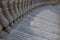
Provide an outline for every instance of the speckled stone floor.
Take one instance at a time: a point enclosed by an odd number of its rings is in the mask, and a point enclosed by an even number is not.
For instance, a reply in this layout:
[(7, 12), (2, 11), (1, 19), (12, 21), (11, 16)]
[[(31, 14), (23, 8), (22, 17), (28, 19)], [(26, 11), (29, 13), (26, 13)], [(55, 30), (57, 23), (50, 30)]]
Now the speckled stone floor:
[(59, 10), (60, 5), (53, 5), (55, 6), (49, 5), (45, 5), (47, 6), (43, 6), (36, 8), (29, 12), (30, 14), (26, 16), (23, 20), (17, 27), (18, 28), (13, 29), (7, 39), (10, 40), (60, 40), (60, 8)]

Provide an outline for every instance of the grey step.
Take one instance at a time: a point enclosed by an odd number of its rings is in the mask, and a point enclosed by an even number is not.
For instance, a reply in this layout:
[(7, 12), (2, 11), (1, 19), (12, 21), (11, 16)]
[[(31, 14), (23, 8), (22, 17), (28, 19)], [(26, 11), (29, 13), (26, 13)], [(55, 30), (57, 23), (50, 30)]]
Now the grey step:
[[(48, 39), (48, 40), (60, 40), (60, 36), (59, 36), (60, 34), (59, 34), (60, 31), (59, 31), (59, 25), (56, 24), (59, 24), (59, 17), (58, 14), (55, 14), (54, 12), (51, 11), (51, 10), (43, 10), (43, 11), (41, 11), (39, 10), (39, 11), (37, 11), (36, 10), (30, 14), (31, 14), (33, 13), (33, 15), (27, 16), (28, 17), (23, 20), (23, 22), (20, 24), (18, 28), (16, 28), (18, 31), (15, 30), (15, 31), (12, 31), (12, 33), (10, 34), (10, 36), (8, 37), (8, 40), (10, 39), (10, 40), (42, 40), (42, 39), (39, 39), (40, 37), (44, 38), (44, 40), (46, 39)], [(34, 35), (34, 37), (32, 37), (32, 38), (30, 37), (31, 35), (33, 36)], [(38, 37), (38, 39), (35, 38), (35, 36)], [(56, 34), (59, 34), (59, 35), (56, 35)], [(28, 35), (27, 37), (26, 35)], [(56, 34), (53, 34), (56, 33)], [(47, 11), (49, 11), (47, 12)], [(23, 31), (21, 32), (21, 31)], [(17, 34), (19, 34), (17, 35)], [(35, 11), (36, 11), (36, 12)], [(40, 11), (40, 12), (39, 12)], [(45, 14), (44, 13), (45, 13)], [(12, 36), (13, 35), (13, 36)], [(15, 36), (14, 35), (15, 35)], [(14, 38), (13, 38), (14, 37)], [(33, 39), (32, 39), (33, 38)]]
[(24, 19), (22, 23), (25, 22), (28, 24), (29, 22), (33, 22), (32, 26), (36, 21), (36, 23), (40, 23), (41, 21), (49, 24), (50, 25), (52, 25), (56, 27), (57, 28), (58, 27), (59, 29), (59, 25), (57, 24), (55, 24), (46, 20), (42, 18), (35, 17), (31, 16), (28, 16), (28, 17)]
[(46, 31), (58, 34), (60, 35), (60, 30), (59, 32), (60, 28), (59, 25), (52, 23), (46, 20), (40, 18), (40, 19), (37, 17), (33, 18), (35, 17), (29, 16), (28, 17), (24, 19), (24, 21), (20, 24), (26, 26), (27, 24), (29, 28), (29, 25), (32, 27), (45, 30)]
[(45, 38), (51, 40), (58, 40), (56, 39), (60, 40), (57, 38), (60, 38), (60, 36), (52, 33), (47, 32), (41, 29), (32, 28), (30, 27), (26, 27), (23, 25), (21, 26), (20, 26), (16, 29), (22, 31), (26, 33), (27, 33), (40, 37)]
[(59, 24), (59, 19), (60, 21), (59, 17), (60, 17), (59, 15), (55, 13), (50, 10), (42, 10), (44, 11), (40, 12), (39, 16), (38, 14), (39, 18), (41, 17), (45, 19), (50, 21), (51, 22)]
[[(43, 20), (45, 23), (49, 23), (51, 25), (55, 26), (59, 28), (59, 25), (48, 21), (43, 18), (33, 17), (34, 16), (29, 16), (25, 18), (22, 23), (25, 22), (28, 24), (30, 22), (35, 22), (39, 23)], [(57, 21), (58, 21), (58, 20), (57, 19)]]
[(8, 37), (7, 40), (48, 40), (46, 39), (45, 39), (38, 37), (25, 33), (21, 31), (15, 30), (13, 30)]
[[(35, 13), (37, 14), (36, 17), (36, 18), (40, 19), (41, 18), (52, 23), (58, 23), (59, 25), (59, 22), (60, 18), (58, 17), (60, 17), (59, 14), (55, 13), (48, 9), (44, 10), (41, 10), (43, 11), (38, 13), (40, 14)], [(33, 14), (33, 13), (32, 12), (32, 14)], [(31, 18), (32, 18), (32, 17), (31, 16)]]
[(39, 20), (37, 16), (37, 19), (35, 16), (35, 20), (32, 16), (27, 16), (29, 17), (25, 18), (21, 24), (21, 25), (28, 26), (29, 28), (29, 24), (31, 28), (32, 27), (45, 30), (46, 31), (58, 34), (60, 35), (60, 30), (59, 32), (60, 28), (59, 25), (51, 23), (51, 22), (45, 20), (40, 18)]
[[(59, 32), (60, 29), (58, 25), (57, 26), (49, 23), (50, 22), (45, 21), (41, 19), (40, 20), (40, 22), (38, 22), (39, 21), (38, 19), (37, 22), (34, 21), (33, 23), (33, 21), (31, 22), (30, 23), (27, 19), (26, 21), (21, 23), (20, 25), (26, 27), (26, 26), (29, 27), (30, 26), (32, 28), (40, 29), (44, 30), (48, 32), (54, 33), (60, 35), (60, 30)], [(27, 21), (29, 22), (25, 22)]]
[[(56, 24), (59, 25), (60, 24), (59, 21), (60, 19), (58, 14), (56, 14), (53, 12), (49, 10), (43, 10), (42, 12), (45, 12), (46, 11), (46, 13), (41, 13), (36, 16), (35, 17), (40, 20), (40, 18), (41, 18), (52, 23), (56, 25)], [(35, 20), (34, 19), (33, 15), (32, 17), (28, 17), (29, 21), (31, 19)], [(48, 12), (47, 13), (47, 11), (48, 11)], [(33, 13), (32, 12), (32, 14), (33, 14)], [(36, 14), (37, 14), (37, 13), (36, 12)], [(46, 15), (45, 16), (45, 14), (46, 14)]]
[(50, 5), (53, 10), (57, 12), (60, 12), (59, 9), (60, 11), (60, 5), (58, 4), (56, 5)]
[[(48, 9), (39, 12), (39, 11), (37, 13), (36, 12), (34, 13), (33, 11), (32, 14), (34, 14), (35, 15), (35, 13), (37, 14), (38, 18), (42, 17), (43, 18), (46, 20), (50, 21), (50, 22), (59, 23), (59, 17), (58, 14), (56, 14), (55, 12), (52, 12), (50, 9), (47, 10)], [(38, 14), (38, 13), (40, 13)], [(51, 19), (53, 19), (51, 20)]]

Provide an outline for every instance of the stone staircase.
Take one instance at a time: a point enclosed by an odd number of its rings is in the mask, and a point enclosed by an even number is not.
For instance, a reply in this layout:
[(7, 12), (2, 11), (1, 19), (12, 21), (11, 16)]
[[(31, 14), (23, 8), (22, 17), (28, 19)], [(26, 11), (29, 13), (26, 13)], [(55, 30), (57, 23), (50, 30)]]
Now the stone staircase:
[(60, 6), (59, 8), (60, 4), (60, 1), (58, 0), (0, 0), (0, 40), (60, 40), (60, 30), (59, 32), (60, 28), (59, 25), (60, 27)]
[[(58, 14), (53, 11), (51, 11), (51, 7), (49, 6), (42, 6), (44, 7), (39, 7), (29, 12), (30, 14), (26, 16), (23, 20), (16, 28), (17, 29), (13, 29), (7, 39), (10, 40), (60, 40), (60, 30), (59, 32), (60, 28), (60, 24), (59, 26), (60, 21), (59, 23), (60, 19), (59, 21), (60, 17), (59, 19), (59, 14)], [(48, 9), (48, 7), (49, 7), (49, 8)], [(45, 9), (44, 10), (44, 8), (45, 8)], [(47, 8), (47, 9), (46, 10), (46, 8)]]

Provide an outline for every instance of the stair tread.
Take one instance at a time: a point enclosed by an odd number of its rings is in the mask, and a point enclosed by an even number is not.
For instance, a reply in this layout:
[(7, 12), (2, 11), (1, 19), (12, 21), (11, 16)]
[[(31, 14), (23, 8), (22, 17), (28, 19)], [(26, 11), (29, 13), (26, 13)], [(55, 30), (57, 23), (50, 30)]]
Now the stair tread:
[[(59, 21), (60, 19), (59, 19), (59, 15), (55, 13), (49, 9), (44, 9), (44, 10), (40, 11), (41, 9), (38, 8), (37, 10), (34, 10), (28, 13), (32, 13), (25, 18), (23, 19), (23, 21), (18, 25), (18, 27), (13, 31), (10, 33), (10, 36), (8, 37), (9, 40), (60, 40), (60, 31), (59, 31), (60, 27), (59, 27), (60, 25), (59, 25)], [(43, 7), (44, 8), (44, 7)], [(47, 8), (47, 7), (46, 8)], [(17, 31), (16, 30), (17, 30)], [(12, 35), (13, 35), (13, 36)], [(12, 36), (12, 37), (11, 36)], [(14, 38), (13, 38), (14, 37)]]
[(20, 28), (18, 27), (17, 29), (20, 31), (22, 31), (33, 35), (44, 38), (51, 40), (56, 40), (56, 38), (60, 38), (60, 36), (52, 33), (47, 32), (41, 29), (32, 28), (30, 27), (20, 26)]
[(46, 39), (45, 39), (38, 37), (25, 33), (21, 31), (15, 30), (14, 31), (13, 30), (7, 39), (10, 40), (48, 40)]
[(36, 19), (35, 20), (32, 16), (28, 16), (28, 17), (24, 19), (24, 20), (20, 25), (28, 26), (29, 28), (29, 24), (31, 28), (36, 28), (45, 30), (49, 32), (55, 33), (60, 35), (60, 32), (59, 34), (60, 31), (59, 32), (60, 29), (59, 25), (55, 24), (52, 23), (47, 21), (40, 18), (41, 19), (37, 19), (35, 16)]

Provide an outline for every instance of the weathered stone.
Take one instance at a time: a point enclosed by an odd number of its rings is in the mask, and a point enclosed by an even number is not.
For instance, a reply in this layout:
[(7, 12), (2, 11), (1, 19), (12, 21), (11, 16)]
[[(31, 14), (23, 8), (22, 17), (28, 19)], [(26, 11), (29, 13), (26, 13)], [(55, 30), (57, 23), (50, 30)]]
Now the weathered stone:
[(17, 15), (14, 10), (13, 7), (13, 1), (15, 0), (9, 0), (8, 5), (9, 11), (15, 21), (17, 19)]
[(5, 39), (6, 37), (7, 39), (8, 33), (4, 31), (3, 31), (0, 32), (0, 37)]
[(8, 9), (7, 5), (8, 7), (7, 2), (9, 1), (6, 0), (4, 0), (1, 2), (2, 8), (3, 12), (2, 10), (4, 16), (8, 19), (9, 23), (12, 23), (13, 21), (13, 19), (11, 15), (8, 10)]
[(12, 29), (9, 25), (6, 29), (7, 32), (10, 33)]
[(19, 19), (20, 15), (20, 14), (17, 7), (18, 5), (18, 0), (15, 0), (14, 3), (14, 7), (13, 5), (15, 13), (16, 13)]
[(4, 16), (1, 12), (1, 8), (0, 11), (0, 22), (3, 27), (7, 27), (9, 24), (9, 22)]

